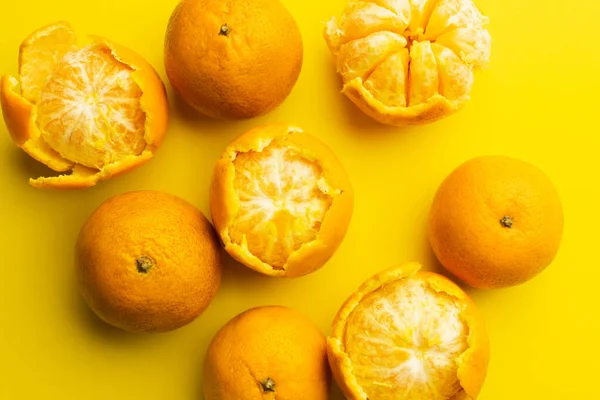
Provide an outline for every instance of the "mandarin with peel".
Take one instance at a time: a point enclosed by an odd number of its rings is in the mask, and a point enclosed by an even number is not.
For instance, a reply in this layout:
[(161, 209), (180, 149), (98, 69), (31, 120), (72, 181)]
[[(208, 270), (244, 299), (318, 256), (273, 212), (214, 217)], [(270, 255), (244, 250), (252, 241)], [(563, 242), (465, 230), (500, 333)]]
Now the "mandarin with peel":
[(543, 271), (553, 260), (559, 249), (563, 234), (564, 218), (562, 203), (556, 188), (545, 173), (537, 167), (525, 161), (505, 156), (480, 156), (467, 161), (459, 166), (446, 177), (436, 192), (430, 211), (428, 230), (429, 241), (437, 258), (444, 267), (467, 284), (475, 287), (491, 289), (519, 285), (531, 279)]
[(69, 189), (93, 186), (99, 181), (121, 174), (149, 160), (160, 146), (167, 128), (168, 106), (164, 85), (151, 65), (131, 50), (100, 37), (92, 37), (91, 43), (78, 46), (75, 34), (69, 24), (61, 22), (40, 28), (23, 41), (19, 55), (19, 77), (3, 76), (0, 82), (0, 99), (4, 119), (14, 142), (32, 157), (57, 172), (66, 173), (55, 177), (43, 177), (29, 180), (32, 186)]
[(308, 274), (322, 267), (333, 255), (345, 236), (353, 210), (353, 190), (344, 168), (332, 151), (317, 138), (304, 132), (299, 128), (281, 124), (259, 126), (243, 134), (226, 148), (215, 167), (211, 191), (211, 209), (214, 224), (227, 252), (238, 261), (263, 274), (274, 276), (296, 277)]
[(324, 335), (312, 321), (299, 312), (287, 307), (279, 306), (264, 306), (250, 309), (236, 316), (222, 327), (212, 340), (205, 358), (203, 376), (203, 391), (205, 400), (328, 400), (331, 383), (331, 372), (327, 363), (326, 340)]
[(279, 0), (182, 0), (175, 8), (169, 21), (165, 39), (164, 51), (165, 67), (169, 80), (175, 91), (185, 102), (197, 111), (210, 117), (224, 119), (246, 119), (265, 114), (279, 106), (288, 96), (296, 83), (302, 67), (303, 57), (303, 43), (299, 28), (290, 12)]
[(332, 336), (328, 338), (328, 355), (334, 377), (348, 400), (467, 400), (477, 398), (484, 382), (489, 361), (489, 340), (483, 319), (473, 302), (457, 285), (439, 274), (419, 271), (421, 266), (415, 262), (386, 270), (370, 278), (352, 295), (348, 298), (335, 317)]
[(472, 0), (350, 0), (341, 16), (332, 18), (326, 25), (324, 36), (343, 82), (343, 93), (361, 110), (374, 119), (385, 124), (400, 126), (433, 122), (451, 114), (462, 108), (468, 100), (474, 80), (474, 71), (484, 68), (489, 63), (491, 38), (486, 28), (489, 19), (482, 15)]
[(76, 247), (76, 264), (81, 294), (92, 310), (105, 322), (127, 331), (151, 333), (171, 331), (192, 322), (207, 308), (218, 290), (221, 281), (220, 248), (217, 237), (211, 224), (198, 209), (182, 199), (166, 193), (154, 191), (138, 191), (118, 195), (106, 201), (95, 210), (81, 229)]

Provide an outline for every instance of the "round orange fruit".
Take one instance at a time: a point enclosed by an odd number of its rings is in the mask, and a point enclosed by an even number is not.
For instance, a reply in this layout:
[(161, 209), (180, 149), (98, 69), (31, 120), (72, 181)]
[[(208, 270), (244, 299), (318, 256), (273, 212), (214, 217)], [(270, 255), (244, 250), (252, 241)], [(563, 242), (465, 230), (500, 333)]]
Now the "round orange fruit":
[(81, 229), (76, 248), (76, 261), (81, 293), (86, 302), (99, 317), (109, 324), (131, 332), (164, 332), (174, 330), (191, 322), (207, 308), (219, 288), (221, 279), (220, 250), (218, 240), (210, 223), (198, 209), (178, 197), (165, 193), (153, 191), (138, 191), (118, 195), (106, 201), (94, 211)]
[(164, 85), (152, 66), (140, 56), (126, 48), (99, 37), (92, 37), (92, 43), (78, 46), (74, 31), (66, 22), (60, 22), (40, 28), (24, 40), (20, 48), (18, 77), (4, 76), (0, 82), (0, 98), (4, 119), (14, 142), (32, 157), (57, 172), (69, 174), (29, 180), (33, 186), (69, 189), (88, 187), (129, 170), (149, 160), (162, 143), (167, 128), (168, 106)]
[(324, 31), (325, 38), (343, 82), (343, 93), (362, 111), (379, 122), (399, 126), (430, 123), (460, 110), (469, 99), (474, 80), (474, 72), (485, 67), (489, 63), (491, 38), (487, 29), (488, 19), (479, 10), (472, 0), (392, 0), (355, 1), (351, 0), (339, 18), (335, 17), (328, 22)]
[(473, 302), (459, 287), (443, 276), (430, 272), (421, 272), (419, 263), (412, 263), (383, 271), (367, 280), (343, 305), (334, 320), (332, 336), (328, 338), (328, 355), (334, 377), (348, 400), (464, 400), (477, 398), (484, 382), (489, 361), (489, 339), (482, 317)]
[(297, 277), (313, 272), (323, 266), (332, 256), (342, 241), (349, 225), (353, 207), (353, 190), (344, 168), (330, 149), (317, 138), (304, 132), (299, 128), (283, 125), (274, 124), (260, 126), (245, 133), (227, 147), (215, 166), (210, 201), (213, 221), (227, 252), (238, 261), (263, 274), (274, 276)]
[(562, 205), (557, 191), (546, 174), (532, 164), (513, 158), (502, 156), (482, 156), (470, 160), (459, 166), (442, 182), (434, 198), (429, 217), (429, 239), (434, 252), (442, 265), (469, 285), (481, 288), (497, 288), (518, 285), (536, 276), (550, 264), (558, 251), (562, 236), (564, 220)]
[(231, 119), (243, 119), (265, 114), (280, 105), (290, 93), (299, 76), (303, 59), (303, 45), (300, 31), (293, 17), (279, 0), (182, 0), (175, 9), (169, 21), (165, 42), (165, 64), (168, 77), (174, 89), (185, 102), (201, 113), (214, 118)]
[(204, 400), (238, 400), (295, 399), (325, 400), (329, 399), (331, 372), (327, 363), (326, 342), (325, 337), (314, 323), (300, 313), (290, 308), (278, 306), (265, 306), (251, 309), (238, 315), (221, 328), (210, 344), (204, 363), (203, 384)]

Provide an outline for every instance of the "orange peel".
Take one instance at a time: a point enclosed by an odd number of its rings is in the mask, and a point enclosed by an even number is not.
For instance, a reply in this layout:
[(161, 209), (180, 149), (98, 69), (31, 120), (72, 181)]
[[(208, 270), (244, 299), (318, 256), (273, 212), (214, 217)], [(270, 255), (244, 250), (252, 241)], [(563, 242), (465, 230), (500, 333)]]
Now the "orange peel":
[(3, 76), (0, 82), (0, 101), (5, 122), (14, 143), (32, 157), (57, 172), (68, 174), (30, 179), (31, 186), (65, 189), (75, 189), (93, 186), (99, 181), (119, 175), (144, 163), (152, 157), (163, 141), (168, 121), (168, 105), (165, 87), (159, 76), (150, 64), (135, 52), (101, 37), (92, 36), (89, 44), (78, 47), (74, 31), (68, 23), (60, 22), (40, 28), (22, 42), (19, 58), (19, 77)]

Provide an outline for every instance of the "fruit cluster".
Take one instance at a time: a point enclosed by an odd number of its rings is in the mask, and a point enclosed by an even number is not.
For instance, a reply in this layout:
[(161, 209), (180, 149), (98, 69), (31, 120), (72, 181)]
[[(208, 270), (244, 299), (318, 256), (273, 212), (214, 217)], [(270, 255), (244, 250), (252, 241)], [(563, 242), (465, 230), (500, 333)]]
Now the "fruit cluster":
[[(210, 192), (211, 223), (194, 205), (165, 192), (143, 191), (120, 194), (100, 204), (82, 227), (76, 247), (77, 272), (82, 296), (93, 311), (107, 323), (131, 332), (167, 332), (191, 323), (209, 306), (221, 283), (221, 249), (245, 266), (265, 275), (293, 278), (312, 273), (325, 265), (343, 241), (353, 213), (354, 191), (347, 174), (330, 147), (294, 125), (273, 124), (256, 127), (229, 144), (215, 165)], [(332, 375), (348, 399), (476, 399), (484, 383), (491, 348), (482, 316), (468, 295), (449, 279), (412, 263), (384, 270), (366, 281), (340, 308), (327, 339), (309, 319), (289, 308), (275, 306), (250, 309), (231, 320), (215, 336), (206, 355), (203, 381), (205, 400), (236, 400), (273, 398), (327, 400)], [(102, 37), (81, 44), (70, 26), (62, 21), (37, 30), (21, 43), (18, 77), (3, 76), (0, 87), (3, 118), (16, 145), (59, 174), (30, 180), (38, 188), (81, 189), (126, 172), (150, 160), (160, 146), (168, 127), (168, 101), (164, 84), (152, 66), (135, 52)], [(343, 92), (361, 110), (381, 123), (401, 126), (434, 122), (461, 109), (468, 100), (475, 72), (489, 62), (491, 38), (486, 28), (488, 21), (471, 0), (350, 0), (342, 15), (325, 24), (324, 37), (343, 82)], [(557, 191), (543, 172), (526, 162), (500, 155), (471, 159), (455, 169), (439, 186), (430, 211), (428, 235), (435, 256), (450, 273), (470, 286), (489, 289), (518, 285), (534, 277), (550, 264), (559, 248), (563, 226), (563, 211)], [(299, 28), (288, 10), (277, 0), (182, 0), (173, 12), (166, 33), (164, 54), (167, 76), (177, 95), (201, 114), (222, 119), (252, 118), (270, 112), (285, 100), (297, 81), (303, 61), (303, 46)]]

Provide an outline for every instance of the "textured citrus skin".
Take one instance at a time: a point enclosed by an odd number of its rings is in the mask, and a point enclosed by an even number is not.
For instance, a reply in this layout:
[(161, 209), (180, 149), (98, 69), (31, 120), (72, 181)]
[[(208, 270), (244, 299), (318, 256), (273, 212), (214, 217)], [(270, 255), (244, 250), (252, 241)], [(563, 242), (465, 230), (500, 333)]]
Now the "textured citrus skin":
[[(137, 332), (163, 332), (176, 329), (191, 322), (207, 308), (219, 288), (221, 279), (220, 247), (212, 226), (199, 210), (182, 199), (166, 193), (151, 191), (138, 191), (118, 195), (108, 200), (95, 210), (81, 229), (76, 248), (76, 259), (80, 288), (83, 297), (94, 312), (107, 323), (128, 331)], [(145, 273), (143, 268), (148, 262), (152, 265)]]
[[(92, 40), (102, 49), (108, 51), (115, 60), (133, 69), (131, 76), (142, 92), (140, 100), (141, 108), (146, 116), (144, 138), (146, 145), (141, 154), (125, 156), (115, 162), (105, 165), (98, 169), (85, 167), (63, 157), (50, 147), (43, 139), (37, 123), (38, 106), (23, 96), (18, 89), (19, 80), (8, 75), (1, 78), (0, 85), (0, 101), (5, 122), (15, 144), (35, 159), (57, 172), (65, 173), (70, 171), (72, 173), (51, 177), (42, 177), (29, 180), (32, 186), (41, 188), (78, 189), (94, 186), (97, 182), (120, 175), (148, 161), (160, 146), (166, 132), (168, 121), (168, 105), (165, 88), (159, 76), (150, 64), (136, 53), (122, 46), (103, 38), (93, 36)], [(41, 28), (26, 39), (21, 46), (20, 63), (25, 62), (23, 53), (27, 48), (35, 45), (32, 41), (39, 37), (58, 29), (71, 30), (67, 23), (62, 22)]]
[(201, 113), (215, 118), (234, 119), (250, 118), (267, 113), (284, 101), (297, 81), (303, 61), (303, 45), (299, 28), (288, 10), (277, 0), (182, 0), (175, 9), (169, 22), (165, 42), (165, 64), (168, 77), (176, 92), (191, 106)]
[[(327, 363), (326, 342), (325, 337), (314, 323), (298, 312), (290, 308), (278, 306), (265, 306), (251, 309), (237, 316), (223, 326), (211, 342), (204, 362), (203, 389), (205, 400), (295, 400), (299, 399), (328, 400), (331, 381), (331, 373)], [(272, 391), (265, 390), (262, 384), (267, 384), (269, 377), (274, 386)]]
[[(527, 162), (504, 156), (484, 156), (469, 160), (454, 170), (441, 184), (434, 198), (429, 217), (429, 239), (436, 256), (444, 267), (471, 286), (482, 288), (496, 288), (518, 285), (536, 276), (552, 262), (559, 248), (562, 236), (564, 221), (563, 209), (557, 190), (544, 172)], [(510, 218), (509, 227), (501, 221), (506, 217)]]
[[(389, 283), (408, 278), (415, 278), (422, 281), (428, 287), (438, 293), (451, 296), (462, 307), (461, 317), (468, 327), (467, 343), (469, 348), (456, 359), (458, 367), (457, 374), (462, 390), (449, 400), (470, 399), (476, 399), (483, 385), (489, 364), (490, 350), (488, 334), (481, 314), (467, 294), (451, 281), (441, 275), (430, 272), (420, 272), (421, 265), (417, 263), (410, 263), (401, 266), (390, 268), (379, 273), (370, 278), (361, 285), (358, 290), (349, 297), (339, 310), (333, 322), (333, 333), (327, 340), (328, 359), (332, 369), (334, 378), (348, 400), (368, 400), (365, 390), (358, 384), (357, 379), (353, 372), (354, 366), (344, 344), (349, 317), (366, 296), (375, 293), (383, 286)], [(389, 397), (400, 400), (404, 397)]]
[[(305, 133), (300, 129), (281, 124), (272, 124), (257, 127), (243, 134), (230, 144), (216, 163), (211, 187), (210, 202), (213, 222), (227, 252), (239, 262), (263, 274), (282, 277), (296, 277), (308, 274), (322, 267), (333, 255), (343, 240), (351, 219), (354, 201), (354, 192), (345, 170), (330, 148), (315, 137)], [(233, 162), (238, 152), (257, 151), (275, 140), (285, 139), (285, 143), (295, 148), (307, 159), (312, 160), (321, 166), (323, 177), (330, 187), (340, 193), (335, 195), (322, 223), (315, 239), (292, 252), (282, 268), (276, 268), (264, 262), (245, 248), (233, 242), (229, 234), (229, 229), (240, 209), (240, 202), (234, 186), (235, 170)]]

